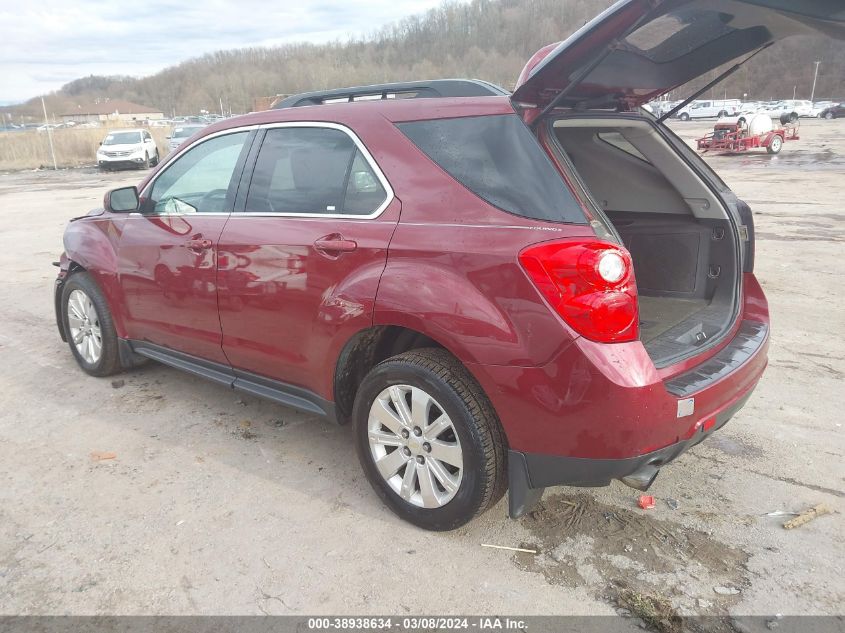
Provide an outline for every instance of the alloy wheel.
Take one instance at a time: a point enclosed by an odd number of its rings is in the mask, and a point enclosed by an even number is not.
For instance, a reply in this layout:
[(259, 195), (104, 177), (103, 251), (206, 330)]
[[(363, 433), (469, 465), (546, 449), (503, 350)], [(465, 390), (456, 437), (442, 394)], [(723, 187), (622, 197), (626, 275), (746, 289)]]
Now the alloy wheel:
[(67, 310), (67, 316), (71, 339), (77, 351), (86, 362), (92, 365), (96, 364), (101, 357), (103, 344), (99, 318), (95, 307), (90, 297), (83, 290), (75, 289), (68, 295)]
[(407, 385), (393, 385), (380, 392), (371, 405), (368, 418), (368, 437), (370, 452), (378, 472), (396, 494), (410, 504), (424, 508), (438, 508), (448, 504), (459, 490), (463, 475), (463, 452), (454, 424), (441, 405), (430, 395), (420, 388)]

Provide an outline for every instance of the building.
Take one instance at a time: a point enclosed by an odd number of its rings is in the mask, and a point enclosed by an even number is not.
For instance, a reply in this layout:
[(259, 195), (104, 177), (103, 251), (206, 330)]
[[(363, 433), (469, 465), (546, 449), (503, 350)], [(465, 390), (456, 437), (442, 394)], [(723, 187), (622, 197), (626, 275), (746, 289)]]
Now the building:
[(63, 122), (73, 122), (77, 123), (117, 121), (124, 122), (135, 122), (140, 123), (148, 120), (163, 119), (163, 113), (150, 106), (146, 106), (119, 99), (104, 99), (92, 104), (79, 104), (75, 111), (60, 114)]

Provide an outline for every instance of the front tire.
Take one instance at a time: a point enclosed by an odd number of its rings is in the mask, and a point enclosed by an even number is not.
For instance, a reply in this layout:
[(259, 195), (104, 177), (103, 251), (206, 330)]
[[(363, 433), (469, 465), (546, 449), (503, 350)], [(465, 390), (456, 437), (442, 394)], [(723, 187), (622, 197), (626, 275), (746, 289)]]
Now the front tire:
[(835, 117), (834, 113), (832, 112), (827, 112), (825, 115), (825, 119), (829, 120), (833, 120)]
[(680, 120), (683, 121), (689, 121), (690, 119), (690, 115), (687, 113), (681, 113), (679, 117)]
[(81, 272), (70, 276), (64, 284), (62, 295), (62, 315), (63, 325), (71, 351), (80, 367), (88, 374), (99, 377), (111, 375), (121, 370), (116, 330), (105, 297), (91, 277), (87, 273)]
[(424, 529), (442, 531), (460, 527), (498, 502), (506, 490), (506, 445), (496, 413), (483, 391), (466, 369), (445, 350), (431, 348), (411, 351), (388, 359), (377, 365), (364, 379), (356, 396), (352, 417), (356, 449), (365, 474), (373, 488), (389, 508), (400, 517)]
[(157, 148), (152, 161), (152, 166), (156, 166), (159, 164), (160, 158)]
[(149, 169), (150, 167), (151, 162), (148, 154), (146, 152), (145, 154), (144, 161), (141, 165), (142, 170), (143, 169)]

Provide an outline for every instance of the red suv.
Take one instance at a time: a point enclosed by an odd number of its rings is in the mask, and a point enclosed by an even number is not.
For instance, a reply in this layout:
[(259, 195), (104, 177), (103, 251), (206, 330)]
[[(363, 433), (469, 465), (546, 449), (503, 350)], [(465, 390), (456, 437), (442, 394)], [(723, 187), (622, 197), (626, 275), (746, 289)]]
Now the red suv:
[(787, 5), (779, 0), (623, 0), (561, 44), (541, 50), (526, 66), (512, 95), (483, 82), (461, 80), (365, 87), (294, 96), (276, 109), (213, 124), (184, 144), (139, 185), (108, 192), (102, 208), (68, 224), (54, 299), (59, 330), (83, 370), (102, 377), (151, 359), (337, 422), (351, 422), (361, 464), (375, 490), (397, 515), (427, 529), (452, 530), (493, 505), (509, 490), (510, 515), (519, 517), (536, 503), (547, 485), (601, 486), (615, 479), (645, 491), (663, 466), (725, 424), (746, 401), (766, 368), (769, 320), (766, 300), (753, 274), (754, 236), (751, 211), (679, 138), (638, 106), (733, 59), (747, 59), (777, 39), (815, 29), (841, 37), (845, 16), (838, 0)]

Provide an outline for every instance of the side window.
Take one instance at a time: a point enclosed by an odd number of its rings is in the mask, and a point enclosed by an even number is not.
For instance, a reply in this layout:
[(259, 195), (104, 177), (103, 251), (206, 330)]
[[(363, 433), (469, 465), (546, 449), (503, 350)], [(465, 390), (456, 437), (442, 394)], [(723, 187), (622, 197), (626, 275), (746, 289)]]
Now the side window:
[(231, 209), (234, 196), (233, 175), (242, 154), (246, 151), (245, 143), (249, 133), (245, 131), (216, 137), (203, 142), (186, 152), (164, 170), (155, 181), (146, 204), (147, 211), (162, 214), (207, 212), (224, 213)]
[(348, 134), (336, 129), (313, 127), (287, 127), (268, 130), (258, 155), (252, 177), (246, 203), (246, 212), (369, 215), (374, 213), (387, 198), (387, 193), (373, 170)]

